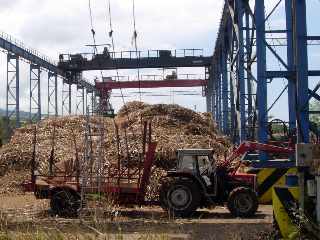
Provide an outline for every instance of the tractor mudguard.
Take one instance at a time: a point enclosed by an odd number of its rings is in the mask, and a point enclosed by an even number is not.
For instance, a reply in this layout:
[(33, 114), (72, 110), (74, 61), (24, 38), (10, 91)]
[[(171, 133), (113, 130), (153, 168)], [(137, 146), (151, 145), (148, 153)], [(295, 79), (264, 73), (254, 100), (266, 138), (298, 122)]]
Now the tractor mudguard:
[(79, 198), (81, 198), (80, 195), (81, 194), (74, 189), (76, 188), (69, 185), (64, 185), (62, 186), (55, 186), (57, 187), (50, 188), (49, 192), (49, 196), (51, 197), (56, 193), (60, 191), (66, 191)]
[(204, 182), (199, 178), (194, 175), (194, 174), (186, 172), (182, 172), (168, 171), (168, 172), (165, 178), (185, 178), (190, 179), (191, 182), (195, 182), (200, 188), (201, 192), (206, 193), (207, 193), (206, 188), (206, 186)]

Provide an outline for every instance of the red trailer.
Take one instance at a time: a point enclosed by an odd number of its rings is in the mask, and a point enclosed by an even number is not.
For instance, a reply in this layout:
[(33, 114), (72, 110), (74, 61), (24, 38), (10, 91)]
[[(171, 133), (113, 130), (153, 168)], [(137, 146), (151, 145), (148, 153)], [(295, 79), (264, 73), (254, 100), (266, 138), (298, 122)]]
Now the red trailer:
[[(149, 126), (149, 140), (147, 141), (147, 126), (145, 123), (143, 142), (142, 160), (135, 169), (131, 171), (121, 167), (120, 161), (110, 166), (118, 170), (112, 174), (109, 170), (107, 176), (96, 176), (88, 178), (81, 176), (80, 171), (76, 171), (76, 174), (71, 175), (66, 172), (55, 172), (49, 175), (45, 175), (37, 174), (35, 169), (36, 163), (33, 157), (31, 172), (31, 180), (23, 182), (23, 186), (26, 191), (33, 192), (38, 199), (50, 199), (51, 208), (54, 214), (61, 216), (76, 216), (85, 202), (85, 197), (89, 194), (96, 194), (106, 196), (111, 196), (119, 204), (136, 204), (141, 205), (145, 203), (146, 188), (148, 184), (155, 156), (156, 143), (151, 141), (151, 123)], [(52, 172), (52, 165), (49, 170)]]

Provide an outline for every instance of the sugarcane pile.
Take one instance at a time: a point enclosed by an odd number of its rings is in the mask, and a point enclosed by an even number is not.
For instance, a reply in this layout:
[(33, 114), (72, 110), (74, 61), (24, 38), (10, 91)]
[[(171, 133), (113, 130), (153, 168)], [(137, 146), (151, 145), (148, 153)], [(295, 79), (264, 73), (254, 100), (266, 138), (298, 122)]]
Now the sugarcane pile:
[[(159, 180), (167, 170), (175, 166), (176, 156), (176, 150), (184, 148), (214, 148), (216, 159), (220, 159), (230, 148), (230, 144), (227, 138), (218, 134), (214, 123), (210, 114), (201, 114), (177, 105), (167, 105), (161, 104), (151, 105), (140, 102), (130, 102), (121, 108), (115, 119), (99, 117), (72, 116), (44, 119), (36, 125), (29, 125), (16, 130), (9, 143), (0, 148), (0, 176), (17, 174), (30, 169), (31, 160), (34, 152), (38, 171), (43, 174), (47, 174), (49, 170), (49, 159), (53, 159), (55, 170), (64, 171), (73, 174), (78, 163), (84, 171), (84, 152), (89, 151), (93, 157), (89, 164), (85, 167), (87, 172), (94, 174), (97, 170), (98, 166), (96, 162), (100, 155), (100, 167), (104, 175), (110, 174), (117, 175), (119, 171), (135, 173), (143, 160), (143, 122), (151, 122), (152, 130), (152, 140), (157, 142), (156, 156), (147, 193), (149, 200), (157, 197)], [(33, 147), (35, 144), (35, 152)]]

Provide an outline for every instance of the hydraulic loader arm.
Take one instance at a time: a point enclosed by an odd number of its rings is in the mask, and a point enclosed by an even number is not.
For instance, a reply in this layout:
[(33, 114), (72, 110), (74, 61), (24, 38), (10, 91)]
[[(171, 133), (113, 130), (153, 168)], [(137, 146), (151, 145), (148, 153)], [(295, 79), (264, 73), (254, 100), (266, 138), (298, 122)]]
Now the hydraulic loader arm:
[(269, 153), (281, 153), (292, 154), (294, 153), (294, 149), (285, 147), (281, 147), (273, 145), (268, 144), (264, 144), (256, 142), (255, 142), (246, 141), (241, 144), (240, 144), (238, 148), (234, 150), (232, 154), (226, 159), (224, 163), (225, 165), (226, 166), (230, 164), (237, 158), (249, 151), (263, 151)]

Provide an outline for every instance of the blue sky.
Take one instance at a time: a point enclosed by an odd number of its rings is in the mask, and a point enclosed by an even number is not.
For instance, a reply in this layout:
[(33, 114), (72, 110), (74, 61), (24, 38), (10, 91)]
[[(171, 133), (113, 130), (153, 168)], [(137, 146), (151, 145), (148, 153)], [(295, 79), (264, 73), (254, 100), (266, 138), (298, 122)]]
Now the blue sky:
[[(88, 5), (88, 0), (27, 0), (1, 0), (2, 6), (0, 12), (0, 29), (12, 35), (21, 40), (27, 45), (36, 49), (56, 60), (59, 53), (91, 51), (85, 45), (92, 42), (91, 38)], [(205, 55), (212, 55), (221, 15), (223, 0), (164, 0), (160, 1), (152, 0), (136, 0), (136, 12), (139, 50), (160, 49), (204, 48)], [(133, 32), (131, 0), (111, 0), (112, 8), (114, 37), (117, 50), (133, 50), (131, 39)], [(179, 96), (171, 91), (183, 89), (159, 89), (151, 91), (156, 94), (166, 94), (171, 96), (161, 97), (143, 96), (142, 100), (153, 103), (176, 103), (200, 111), (206, 111), (205, 98), (198, 96)], [(98, 43), (109, 43), (110, 41), (107, 36), (106, 9), (107, 0), (92, 0), (93, 20)], [(320, 0), (308, 0), (308, 29), (310, 34), (315, 35), (320, 34), (317, 22), (320, 8)], [(22, 63), (21, 78), (22, 109), (27, 111), (29, 102), (28, 97), (29, 73), (27, 64)], [(287, 101), (286, 94), (270, 112), (271, 115), (281, 118), (287, 119), (286, 107)], [(279, 79), (270, 84), (268, 97), (270, 105), (285, 84), (285, 80)], [(310, 68), (317, 69), (320, 55), (319, 47), (311, 47), (309, 57)], [(283, 24), (284, 15), (281, 10), (283, 2), (269, 24), (271, 28), (280, 28)], [(0, 79), (4, 87), (6, 81), (5, 54), (0, 53)], [(139, 100), (138, 94), (131, 94), (137, 90), (124, 90), (124, 95), (133, 96), (124, 100)], [(178, 73), (204, 73), (204, 69), (179, 69)], [(279, 71), (279, 63), (269, 56), (268, 61), (269, 67)], [(0, 107), (5, 108), (5, 87), (0, 89)], [(120, 98), (113, 98), (112, 102), (116, 110), (123, 104)], [(47, 98), (46, 80), (45, 73), (43, 73), (43, 98)], [(142, 74), (163, 74), (160, 69), (142, 71)], [(278, 0), (267, 0), (266, 12), (270, 11), (271, 7)], [(120, 71), (120, 75), (137, 75), (136, 71)], [(96, 72), (86, 73), (88, 80), (100, 75)], [(104, 76), (115, 75), (115, 72), (104, 72)], [(277, 51), (285, 56), (285, 50), (279, 48)], [(198, 88), (190, 90), (200, 93), (202, 89)], [(76, 99), (76, 90), (73, 86), (73, 95)], [(61, 90), (59, 96), (59, 106), (61, 106)], [(46, 112), (46, 104), (44, 104), (42, 112)], [(310, 80), (312, 86), (317, 79)], [(113, 91), (115, 95), (119, 95), (117, 91)], [(145, 92), (152, 92), (146, 88)]]

